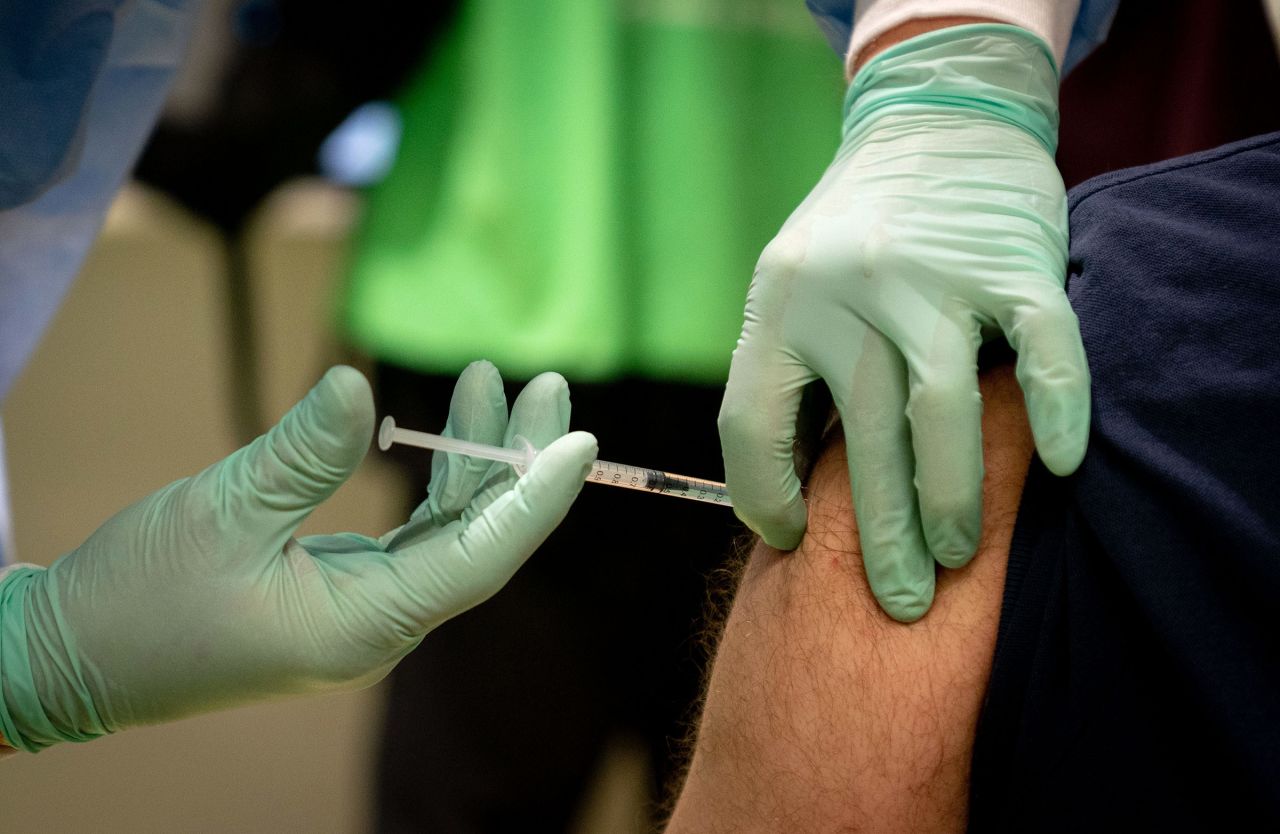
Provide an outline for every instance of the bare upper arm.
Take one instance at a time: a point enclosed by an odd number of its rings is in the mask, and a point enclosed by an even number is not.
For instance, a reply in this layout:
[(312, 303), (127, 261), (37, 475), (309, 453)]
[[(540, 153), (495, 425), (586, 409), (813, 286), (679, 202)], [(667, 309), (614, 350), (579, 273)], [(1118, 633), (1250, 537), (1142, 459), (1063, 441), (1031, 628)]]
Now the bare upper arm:
[(968, 770), (976, 722), (990, 669), (1010, 538), (1032, 445), (1019, 390), (1008, 367), (984, 374), (984, 531), (978, 554), (966, 568), (940, 572), (934, 607), (920, 622), (904, 626), (881, 612), (866, 585), (841, 442), (824, 449), (809, 482), (810, 525), (800, 549), (785, 554), (758, 543), (752, 552), (718, 646), (689, 771), (668, 832), (962, 831), (967, 807)]

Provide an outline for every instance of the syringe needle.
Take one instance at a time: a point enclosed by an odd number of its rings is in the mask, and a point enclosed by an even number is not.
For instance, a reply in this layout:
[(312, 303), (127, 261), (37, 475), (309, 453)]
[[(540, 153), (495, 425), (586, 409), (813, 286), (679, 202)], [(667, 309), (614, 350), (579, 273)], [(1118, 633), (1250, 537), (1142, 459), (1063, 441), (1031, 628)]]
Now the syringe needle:
[[(688, 477), (658, 470), (596, 460), (586, 478), (588, 482), (633, 489), (727, 506), (732, 506), (724, 483)], [(392, 416), (386, 416), (381, 424), (378, 435), (378, 447), (385, 452), (394, 443), (450, 453), (457, 453), (510, 464), (521, 474), (532, 462), (538, 451), (526, 442), (525, 449), (512, 449), (476, 443), (440, 435), (398, 428)]]

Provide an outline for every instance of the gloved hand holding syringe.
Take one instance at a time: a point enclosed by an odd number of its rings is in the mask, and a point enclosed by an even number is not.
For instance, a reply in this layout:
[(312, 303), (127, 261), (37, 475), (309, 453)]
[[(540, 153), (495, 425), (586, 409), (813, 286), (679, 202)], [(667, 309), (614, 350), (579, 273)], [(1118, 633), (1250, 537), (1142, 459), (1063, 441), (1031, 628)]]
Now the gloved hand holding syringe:
[[(732, 506), (724, 483), (692, 478), (663, 471), (599, 460), (595, 460), (585, 479), (589, 483), (597, 483), (727, 506)], [(385, 452), (395, 443), (508, 463), (521, 475), (539, 452), (524, 437), (517, 436), (516, 441), (523, 448), (507, 448), (471, 442), (441, 435), (399, 428), (391, 415), (382, 420), (378, 435), (378, 447)]]

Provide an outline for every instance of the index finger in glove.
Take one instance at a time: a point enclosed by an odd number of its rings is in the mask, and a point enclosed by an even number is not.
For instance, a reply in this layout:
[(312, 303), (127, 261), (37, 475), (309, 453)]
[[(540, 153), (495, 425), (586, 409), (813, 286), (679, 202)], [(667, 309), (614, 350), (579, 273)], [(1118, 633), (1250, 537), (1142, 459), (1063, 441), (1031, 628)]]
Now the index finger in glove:
[(788, 551), (798, 546), (805, 530), (807, 514), (793, 460), (796, 423), (804, 387), (818, 375), (781, 345), (781, 305), (776, 297), (779, 281), (771, 282), (758, 274), (749, 291), (743, 334), (733, 354), (727, 386), (718, 419), (727, 486), (737, 516), (772, 547)]
[[(445, 427), (442, 433), (446, 436), (488, 445), (498, 445), (502, 443), (508, 422), (506, 400), (501, 377), (496, 367), (487, 361), (472, 362), (462, 373), (455, 386)], [(411, 519), (415, 521), (424, 516), (440, 527), (460, 517), (475, 495), (490, 467), (490, 461), (477, 457), (437, 451), (432, 453), (432, 473), (427, 500), (416, 509)]]
[(718, 420), (728, 490), (737, 516), (771, 546), (783, 550), (791, 550), (799, 545), (806, 526), (807, 512), (794, 466), (793, 453), (797, 418), (804, 386), (818, 377), (802, 365), (779, 356), (757, 363), (736, 354), (731, 367), (728, 384)]
[[(503, 446), (514, 448), (520, 445), (517, 438), (523, 438), (536, 449), (543, 449), (568, 431), (571, 407), (568, 386), (561, 374), (548, 372), (539, 375), (526, 384), (513, 404), (503, 439)], [(493, 501), (517, 483), (518, 474), (508, 463), (493, 463), (485, 475), (480, 491), (476, 493), (462, 517), (465, 522), (482, 512)]]

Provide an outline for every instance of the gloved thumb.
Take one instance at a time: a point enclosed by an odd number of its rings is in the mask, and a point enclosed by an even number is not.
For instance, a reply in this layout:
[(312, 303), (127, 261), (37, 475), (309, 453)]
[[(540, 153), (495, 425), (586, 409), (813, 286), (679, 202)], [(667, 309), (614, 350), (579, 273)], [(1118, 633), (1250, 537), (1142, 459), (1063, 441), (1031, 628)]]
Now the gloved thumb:
[(352, 474), (367, 452), (373, 432), (374, 410), (370, 386), (362, 374), (349, 366), (335, 366), (269, 431), (210, 471), (217, 474), (220, 505), (255, 536), (270, 536), (280, 547), (312, 509), (335, 491)]
[(479, 515), (457, 531), (456, 537), (441, 546), (441, 540), (425, 540), (395, 553), (395, 563), (404, 587), (418, 591), (419, 610), (414, 615), (424, 630), (430, 630), (446, 620), (486, 600), (499, 590), (564, 518), (583, 485), (598, 448), (594, 436), (577, 430), (559, 438), (540, 451), (528, 470), (513, 487), (495, 498)]

